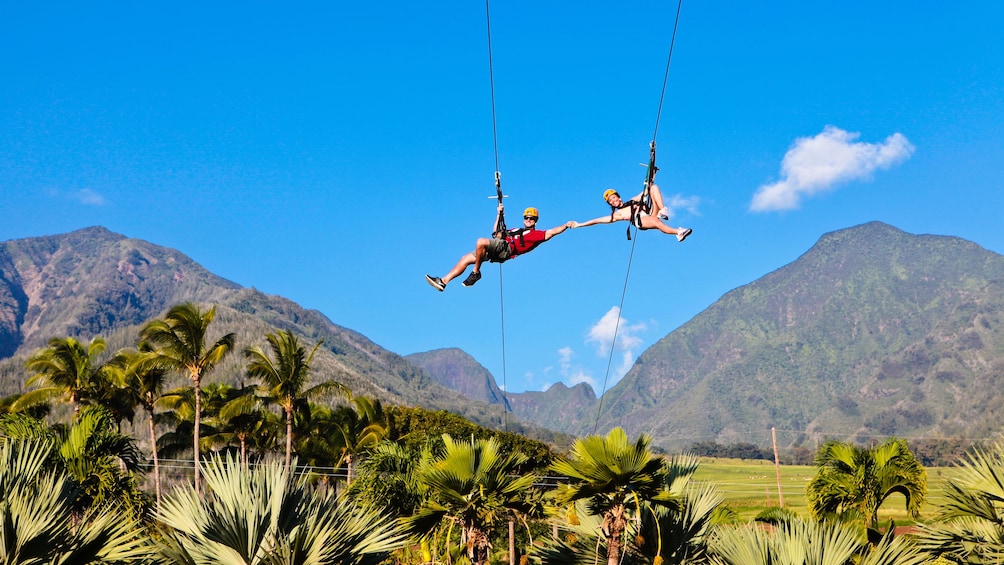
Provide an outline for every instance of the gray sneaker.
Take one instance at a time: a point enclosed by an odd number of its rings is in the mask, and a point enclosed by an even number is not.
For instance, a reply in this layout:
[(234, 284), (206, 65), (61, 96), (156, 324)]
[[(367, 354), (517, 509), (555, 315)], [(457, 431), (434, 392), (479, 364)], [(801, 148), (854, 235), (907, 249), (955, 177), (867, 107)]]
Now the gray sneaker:
[(678, 242), (682, 242), (692, 233), (692, 229), (680, 227), (676, 229), (678, 233), (676, 235)]
[(472, 271), (468, 277), (462, 282), (463, 286), (468, 287), (473, 286), (479, 279), (480, 281), (481, 276), (480, 272), (476, 272)]
[(433, 277), (429, 275), (426, 275), (426, 280), (430, 285), (436, 289), (441, 292), (445, 289), (446, 283), (444, 283), (442, 279), (438, 277)]

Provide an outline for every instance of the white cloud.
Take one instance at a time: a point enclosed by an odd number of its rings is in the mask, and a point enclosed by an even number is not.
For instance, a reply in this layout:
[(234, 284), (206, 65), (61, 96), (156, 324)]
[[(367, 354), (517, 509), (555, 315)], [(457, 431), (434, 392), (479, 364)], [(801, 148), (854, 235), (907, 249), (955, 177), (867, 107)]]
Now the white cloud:
[(822, 132), (814, 137), (798, 138), (785, 155), (781, 167), (781, 181), (759, 187), (751, 201), (750, 209), (756, 212), (793, 209), (799, 208), (802, 198), (832, 189), (836, 183), (869, 178), (873, 172), (879, 169), (887, 169), (909, 158), (915, 149), (903, 134), (895, 133), (886, 138), (884, 142), (875, 144), (855, 141), (861, 134), (848, 132), (833, 126), (826, 126)]
[(700, 202), (700, 198), (696, 196), (686, 197), (677, 194), (668, 197), (664, 196), (664, 202), (671, 220), (675, 213), (678, 209), (685, 209), (690, 213), (694, 215), (700, 215), (697, 207)]
[[(574, 361), (575, 353), (572, 348), (567, 346), (557, 350), (559, 362), (559, 370), (560, 380), (564, 382), (570, 387), (583, 382), (589, 384), (595, 392), (599, 390), (596, 380), (584, 367)], [(541, 390), (547, 390), (546, 386)]]
[(636, 357), (637, 351), (642, 346), (642, 340), (637, 334), (646, 330), (647, 326), (643, 323), (632, 324), (619, 316), (619, 307), (612, 307), (589, 331), (586, 342), (596, 344), (596, 352), (598, 356), (608, 356), (616, 332), (616, 342), (615, 351), (620, 351), (620, 362), (611, 376), (611, 382), (617, 382), (632, 366)]

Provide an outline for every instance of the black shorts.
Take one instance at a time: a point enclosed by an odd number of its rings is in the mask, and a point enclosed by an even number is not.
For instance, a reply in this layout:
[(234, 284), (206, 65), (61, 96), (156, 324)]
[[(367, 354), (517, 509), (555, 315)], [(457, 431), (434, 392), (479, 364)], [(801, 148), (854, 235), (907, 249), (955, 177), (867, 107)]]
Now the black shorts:
[(501, 263), (509, 259), (513, 256), (512, 250), (510, 244), (504, 239), (492, 238), (488, 246), (486, 256), (489, 262), (497, 263)]

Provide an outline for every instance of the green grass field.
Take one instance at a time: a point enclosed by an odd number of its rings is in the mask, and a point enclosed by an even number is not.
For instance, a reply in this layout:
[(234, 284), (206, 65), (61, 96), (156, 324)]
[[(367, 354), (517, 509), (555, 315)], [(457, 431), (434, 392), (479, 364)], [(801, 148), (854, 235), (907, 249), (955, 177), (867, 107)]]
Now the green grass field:
[[(805, 493), (806, 487), (815, 475), (815, 466), (780, 465), (780, 497), (778, 486), (778, 476), (774, 464), (768, 461), (713, 458), (703, 458), (694, 479), (699, 482), (710, 482), (716, 485), (725, 498), (725, 503), (745, 520), (751, 519), (764, 509), (779, 506), (783, 496), (783, 506), (792, 510), (805, 517), (809, 517)], [(954, 471), (950, 468), (927, 468), (928, 478), (928, 490), (926, 502), (921, 511), (921, 521), (932, 519), (947, 500), (944, 489), (945, 483)], [(882, 506), (879, 515), (882, 522), (892, 519), (899, 525), (912, 523), (905, 510), (905, 499), (900, 495), (893, 495)]]

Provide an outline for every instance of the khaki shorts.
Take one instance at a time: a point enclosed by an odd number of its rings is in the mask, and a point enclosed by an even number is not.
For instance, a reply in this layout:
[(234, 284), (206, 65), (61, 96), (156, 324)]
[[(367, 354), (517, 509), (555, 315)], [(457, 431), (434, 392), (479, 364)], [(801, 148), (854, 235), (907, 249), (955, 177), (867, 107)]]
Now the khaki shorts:
[(510, 259), (513, 255), (512, 250), (508, 242), (504, 239), (492, 238), (487, 248), (487, 252), (486, 256), (490, 262), (496, 263), (500, 263)]

